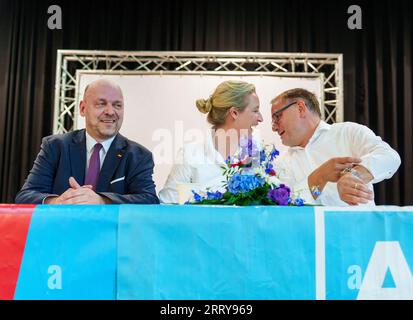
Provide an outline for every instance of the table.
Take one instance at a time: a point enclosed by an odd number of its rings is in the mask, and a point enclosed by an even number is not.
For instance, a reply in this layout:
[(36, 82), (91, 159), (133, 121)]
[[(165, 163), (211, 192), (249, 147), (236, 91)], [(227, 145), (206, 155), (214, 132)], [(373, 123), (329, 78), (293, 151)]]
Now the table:
[(59, 206), (51, 205), (0, 205), (0, 299), (248, 299), (413, 299), (413, 207), (384, 206), (370, 207), (276, 207), (268, 206), (246, 207), (153, 205)]

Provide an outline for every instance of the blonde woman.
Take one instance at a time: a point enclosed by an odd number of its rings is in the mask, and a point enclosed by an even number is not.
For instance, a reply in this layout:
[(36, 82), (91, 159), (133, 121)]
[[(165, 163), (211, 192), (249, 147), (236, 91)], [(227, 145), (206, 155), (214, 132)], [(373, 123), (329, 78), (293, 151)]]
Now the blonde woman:
[(179, 151), (177, 163), (173, 167), (168, 177), (164, 187), (158, 194), (162, 203), (179, 203), (178, 186), (190, 183), (195, 185), (202, 190), (209, 188), (214, 191), (218, 190), (223, 184), (222, 166), (225, 165), (225, 159), (235, 154), (240, 146), (240, 141), (243, 137), (248, 139), (252, 134), (252, 128), (263, 121), (259, 106), (259, 99), (256, 94), (254, 85), (246, 82), (229, 80), (219, 84), (211, 96), (207, 99), (200, 99), (196, 101), (196, 106), (201, 113), (207, 114), (207, 120), (212, 126), (211, 131), (203, 143), (193, 143), (187, 144)]

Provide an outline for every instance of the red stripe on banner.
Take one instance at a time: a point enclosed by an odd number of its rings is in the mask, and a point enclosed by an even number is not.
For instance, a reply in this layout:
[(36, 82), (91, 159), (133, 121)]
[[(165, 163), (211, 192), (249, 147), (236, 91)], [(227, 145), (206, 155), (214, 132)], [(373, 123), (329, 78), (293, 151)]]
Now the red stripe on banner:
[(0, 205), (0, 299), (5, 300), (13, 300), (24, 251), (26, 241), (33, 211), (34, 211), (35, 205)]

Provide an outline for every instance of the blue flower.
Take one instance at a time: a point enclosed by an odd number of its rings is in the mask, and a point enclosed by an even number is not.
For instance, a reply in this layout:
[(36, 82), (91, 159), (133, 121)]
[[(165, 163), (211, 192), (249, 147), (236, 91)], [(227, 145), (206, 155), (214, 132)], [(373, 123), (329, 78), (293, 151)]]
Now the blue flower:
[(279, 151), (276, 149), (274, 147), (270, 154), (270, 161), (272, 161), (279, 155)]
[(268, 174), (269, 174), (274, 171), (273, 169), (273, 165), (269, 162), (265, 164), (265, 173)]
[(264, 162), (266, 159), (266, 155), (265, 150), (261, 150), (260, 153), (260, 163)]
[(207, 199), (210, 200), (220, 200), (223, 196), (223, 194), (222, 193), (218, 191), (214, 192), (211, 192), (207, 191)]
[(235, 195), (239, 193), (243, 193), (248, 192), (264, 185), (264, 179), (260, 178), (255, 175), (250, 175), (234, 174), (230, 179), (228, 182), (228, 191)]
[(295, 200), (295, 204), (298, 206), (303, 206), (304, 204), (304, 200), (301, 198), (296, 198)]
[(195, 202), (199, 202), (203, 200), (203, 197), (197, 193), (193, 190), (192, 189), (192, 194), (193, 192)]
[(259, 152), (258, 145), (257, 147), (256, 143), (251, 139), (246, 140), (245, 138), (240, 140), (240, 146), (241, 150), (240, 157), (242, 159), (245, 157), (257, 157)]

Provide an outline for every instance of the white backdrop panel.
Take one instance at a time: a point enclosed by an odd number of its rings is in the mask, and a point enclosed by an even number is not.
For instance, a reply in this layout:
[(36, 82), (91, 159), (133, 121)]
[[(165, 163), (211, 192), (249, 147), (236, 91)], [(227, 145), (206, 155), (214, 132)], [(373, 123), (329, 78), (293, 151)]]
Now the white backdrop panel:
[[(158, 192), (163, 186), (171, 168), (176, 154), (183, 144), (203, 139), (210, 125), (206, 122), (206, 115), (199, 112), (195, 105), (196, 100), (202, 98), (208, 98), (219, 83), (228, 80), (242, 80), (255, 84), (257, 93), (260, 99), (260, 109), (265, 121), (256, 128), (258, 135), (267, 144), (274, 143), (281, 152), (286, 149), (281, 143), (278, 135), (271, 131), (270, 101), (281, 92), (292, 88), (301, 87), (313, 92), (321, 102), (323, 85), (321, 77), (309, 78), (242, 75), (244, 76), (222, 75), (151, 75), (132, 74), (126, 75), (102, 74), (79, 72), (79, 86), (76, 93), (77, 105), (82, 97), (86, 85), (95, 80), (102, 78), (109, 79), (119, 84), (123, 91), (125, 104), (125, 112), (123, 125), (120, 131), (123, 135), (143, 145), (153, 152), (155, 164), (154, 179)], [(75, 129), (85, 128), (84, 118), (79, 115), (77, 107), (75, 118)]]

